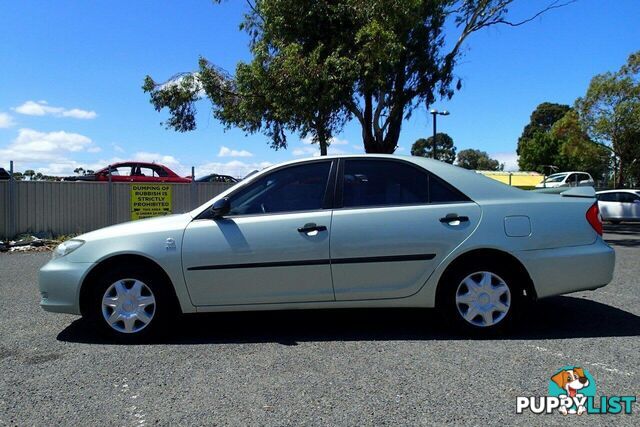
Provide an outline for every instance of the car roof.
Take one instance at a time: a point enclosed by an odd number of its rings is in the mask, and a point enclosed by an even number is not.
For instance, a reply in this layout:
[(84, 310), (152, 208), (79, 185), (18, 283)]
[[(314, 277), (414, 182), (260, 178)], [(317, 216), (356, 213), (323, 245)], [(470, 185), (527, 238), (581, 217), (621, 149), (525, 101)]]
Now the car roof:
[(595, 194), (602, 194), (618, 192), (624, 192), (638, 194), (639, 191), (640, 193), (640, 189), (614, 189), (612, 190), (607, 190), (599, 191)]
[(124, 161), (122, 162), (113, 163), (109, 166), (114, 167), (114, 166), (127, 165), (131, 165), (136, 164), (134, 165), (151, 166), (156, 166), (164, 168), (166, 168), (167, 167), (161, 164), (152, 162), (136, 161)]
[(382, 154), (354, 154), (350, 155), (335, 155), (292, 160), (267, 167), (243, 180), (219, 194), (209, 201), (193, 210), (190, 214), (196, 216), (209, 207), (211, 201), (226, 197), (231, 193), (250, 184), (265, 174), (279, 168), (292, 165), (324, 160), (345, 159), (387, 159), (412, 163), (432, 173), (452, 185), (475, 202), (499, 201), (525, 199), (530, 200), (534, 199), (547, 200), (553, 195), (521, 190), (475, 172), (437, 160), (422, 157)]
[(566, 172), (559, 172), (549, 175), (549, 177), (551, 176), (562, 175), (576, 173), (580, 173), (590, 175), (588, 172), (580, 171), (568, 171)]
[(539, 194), (521, 190), (472, 171), (440, 161), (424, 157), (386, 154), (353, 154), (349, 155), (334, 155), (293, 160), (268, 167), (246, 180), (251, 181), (264, 173), (283, 166), (328, 159), (384, 159), (409, 162), (421, 167), (432, 173), (455, 187), (474, 201), (494, 199), (502, 199), (511, 197), (520, 198), (528, 198), (537, 197)]
[(112, 163), (100, 169), (96, 172), (101, 172), (106, 171), (109, 167), (116, 168), (122, 166), (130, 166), (137, 165), (147, 167), (159, 167), (163, 169), (168, 172), (176, 173), (166, 166), (162, 164), (152, 162), (136, 161), (124, 161), (120, 162)]

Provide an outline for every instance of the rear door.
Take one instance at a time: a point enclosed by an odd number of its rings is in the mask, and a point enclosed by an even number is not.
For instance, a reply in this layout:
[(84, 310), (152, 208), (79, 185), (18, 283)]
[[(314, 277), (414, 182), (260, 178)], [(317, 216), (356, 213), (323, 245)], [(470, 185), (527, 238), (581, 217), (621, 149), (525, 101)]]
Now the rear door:
[(620, 192), (618, 198), (621, 206), (622, 214), (622, 218), (627, 219), (635, 219), (640, 218), (640, 196), (637, 195), (630, 192)]
[(602, 193), (597, 196), (598, 200), (598, 206), (600, 211), (601, 217), (605, 220), (614, 219), (618, 219), (622, 218), (624, 214), (622, 205), (619, 200), (619, 192), (608, 192), (606, 193)]
[(417, 292), (438, 264), (474, 230), (479, 221), (481, 210), (479, 206), (448, 184), (418, 166), (399, 160), (351, 158), (342, 160), (337, 184), (336, 201), (332, 222), (331, 241), (331, 267), (336, 300), (355, 300), (405, 297)]

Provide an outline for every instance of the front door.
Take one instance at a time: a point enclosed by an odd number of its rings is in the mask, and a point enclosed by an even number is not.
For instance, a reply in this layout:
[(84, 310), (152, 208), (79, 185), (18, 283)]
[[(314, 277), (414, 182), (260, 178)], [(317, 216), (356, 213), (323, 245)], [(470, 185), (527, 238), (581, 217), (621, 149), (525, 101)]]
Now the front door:
[(407, 297), (418, 291), (438, 264), (474, 230), (480, 218), (481, 210), (478, 205), (438, 178), (415, 166), (402, 161), (373, 159), (345, 159), (342, 180), (342, 206), (334, 210), (332, 223), (331, 242), (332, 273), (336, 300), (357, 300)]
[(288, 302), (334, 301), (329, 258), (329, 239), (331, 228), (331, 209), (325, 209), (329, 177), (333, 161), (324, 160), (280, 168), (260, 178), (230, 195), (231, 211), (222, 219), (203, 218), (194, 220), (185, 231), (182, 248), (183, 270), (192, 302), (196, 305), (228, 305)]

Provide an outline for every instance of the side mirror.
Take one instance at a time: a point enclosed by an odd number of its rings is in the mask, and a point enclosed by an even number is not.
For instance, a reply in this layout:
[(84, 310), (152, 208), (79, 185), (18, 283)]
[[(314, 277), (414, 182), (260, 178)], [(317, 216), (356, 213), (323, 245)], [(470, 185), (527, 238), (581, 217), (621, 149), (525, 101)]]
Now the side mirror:
[(210, 209), (212, 213), (214, 218), (220, 218), (226, 215), (230, 210), (230, 203), (229, 199), (225, 197), (216, 201)]

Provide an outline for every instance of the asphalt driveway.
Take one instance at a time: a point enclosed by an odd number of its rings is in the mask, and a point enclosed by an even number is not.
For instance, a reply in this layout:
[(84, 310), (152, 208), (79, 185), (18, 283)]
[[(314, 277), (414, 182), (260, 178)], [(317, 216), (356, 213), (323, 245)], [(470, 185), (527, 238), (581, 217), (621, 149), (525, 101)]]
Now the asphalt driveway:
[[(597, 383), (597, 395), (635, 395), (640, 389), (640, 290), (640, 225), (606, 226), (606, 239), (616, 248), (617, 260), (614, 282), (603, 289), (540, 301), (527, 316), (520, 333), (499, 339), (471, 340), (451, 333), (435, 314), (427, 310), (364, 310), (198, 315), (178, 320), (166, 338), (146, 345), (117, 345), (97, 338), (86, 324), (74, 316), (47, 314), (38, 307), (37, 271), (50, 258), (49, 254), (1, 254), (0, 264), (0, 425), (103, 424), (132, 425), (166, 424), (279, 425), (334, 425), (535, 424), (562, 422), (561, 415), (515, 414), (516, 396), (546, 395), (550, 376), (563, 365), (578, 365), (588, 369)], [(634, 405), (634, 415), (583, 415), (570, 421), (585, 424), (639, 425), (640, 402)]]

